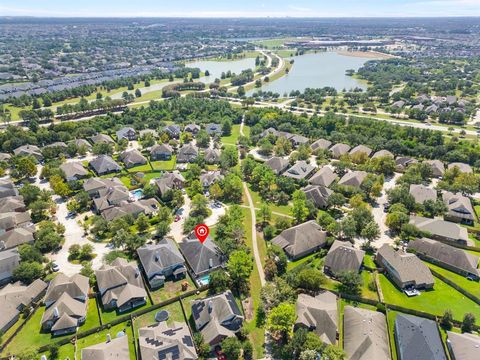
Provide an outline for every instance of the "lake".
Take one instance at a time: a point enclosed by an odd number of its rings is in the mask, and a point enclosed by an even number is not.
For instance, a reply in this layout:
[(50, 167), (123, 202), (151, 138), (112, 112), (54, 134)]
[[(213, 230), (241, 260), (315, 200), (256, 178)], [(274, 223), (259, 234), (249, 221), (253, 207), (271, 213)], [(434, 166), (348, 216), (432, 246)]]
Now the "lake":
[(243, 59), (228, 61), (201, 60), (187, 63), (184, 65), (187, 67), (194, 68), (198, 68), (204, 72), (207, 70), (210, 72), (210, 76), (206, 77), (202, 77), (198, 80), (205, 83), (212, 83), (216, 78), (220, 79), (222, 72), (226, 72), (230, 71), (237, 74), (241, 73), (241, 71), (248, 69), (255, 69), (255, 58), (245, 58)]

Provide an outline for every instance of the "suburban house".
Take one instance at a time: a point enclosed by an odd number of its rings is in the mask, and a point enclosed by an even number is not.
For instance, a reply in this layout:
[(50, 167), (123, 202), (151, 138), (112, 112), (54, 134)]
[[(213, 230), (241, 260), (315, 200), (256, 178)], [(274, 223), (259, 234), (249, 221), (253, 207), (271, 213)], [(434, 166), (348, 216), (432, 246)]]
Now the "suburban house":
[(312, 152), (314, 152), (318, 150), (327, 150), (332, 144), (332, 142), (328, 140), (324, 139), (318, 139), (310, 145)]
[(85, 181), (83, 185), (83, 189), (93, 198), (98, 197), (102, 197), (111, 190), (115, 189), (120, 190), (124, 192), (128, 192), (128, 190), (125, 186), (119, 179), (114, 177), (114, 178), (103, 179), (101, 178), (90, 178)]
[(478, 267), (480, 258), (463, 250), (435, 240), (424, 238), (414, 240), (408, 243), (408, 249), (414, 251), (418, 257), (445, 268), (459, 274), (476, 280), (480, 279), (480, 270)]
[(455, 163), (451, 163), (448, 165), (448, 169), (458, 168), (459, 171), (463, 173), (472, 173), (473, 171), (473, 170), (470, 165), (463, 163), (457, 162), (453, 162)]
[(222, 128), (221, 124), (210, 123), (206, 125), (206, 132), (211, 136), (216, 136), (214, 135), (221, 136), (222, 134)]
[(106, 155), (99, 155), (98, 157), (94, 159), (89, 162), (89, 165), (94, 172), (98, 175), (104, 175), (110, 173), (116, 172), (120, 172), (122, 170), (121, 166), (116, 163), (110, 156)]
[(14, 248), (21, 245), (34, 242), (34, 238), (33, 234), (34, 228), (18, 227), (7, 231), (0, 235), (0, 251), (8, 249)]
[(106, 360), (110, 359), (121, 360), (130, 360), (129, 343), (127, 335), (123, 334), (111, 340), (110, 334), (107, 334), (107, 338), (105, 342), (100, 343), (87, 347), (83, 348), (81, 351), (81, 360)]
[(353, 156), (364, 153), (368, 158), (371, 155), (372, 151), (372, 149), (364, 145), (359, 145), (350, 150), (349, 155), (351, 156)]
[(43, 281), (38, 279), (27, 286), (24, 285), (19, 282), (13, 284), (9, 284), (0, 290), (0, 330), (3, 334), (14, 325), (19, 319), (21, 314), (24, 309), (32, 306), (32, 304), (38, 302), (45, 293), (48, 285)]
[(191, 303), (192, 314), (194, 321), (196, 330), (201, 332), (204, 342), (213, 347), (218, 344), (224, 339), (228, 337), (233, 337), (241, 329), (244, 319), (240, 310), (231, 291), (227, 290), (226, 292), (202, 299), (194, 300)]
[(13, 272), (16, 267), (20, 264), (20, 256), (17, 249), (13, 248), (0, 252), (0, 285), (3, 285), (11, 281), (13, 277)]
[(197, 157), (199, 152), (197, 147), (191, 144), (186, 144), (179, 149), (177, 155), (177, 162), (182, 163), (189, 163), (194, 161)]
[(132, 141), (137, 139), (137, 135), (135, 129), (134, 129), (130, 127), (125, 127), (121, 129), (117, 131), (116, 130), (116, 135), (117, 141), (121, 141), (121, 140), (125, 139), (129, 141)]
[(17, 212), (25, 212), (27, 209), (24, 200), (23, 196), (19, 195), (16, 196), (0, 197), (0, 213)]
[(194, 360), (198, 359), (193, 339), (187, 324), (182, 322), (174, 322), (170, 325), (164, 321), (153, 325), (145, 327), (139, 329), (138, 337), (139, 351), (142, 359), (148, 360), (152, 359), (167, 359), (190, 360)]
[(289, 160), (281, 157), (272, 157), (264, 163), (267, 166), (277, 175), (279, 175), (283, 173), (289, 166)]
[(141, 165), (147, 164), (147, 160), (138, 149), (131, 149), (131, 150), (127, 150), (120, 153), (119, 158), (124, 164), (126, 168), (129, 168)]
[[(129, 201), (130, 195), (126, 187), (122, 184), (118, 184), (115, 182), (112, 187), (108, 187), (100, 189), (97, 194), (93, 195), (94, 196), (93, 201), (94, 207), (97, 212), (101, 213), (106, 210), (115, 206), (119, 206), (123, 203)], [(84, 189), (86, 186), (87, 183), (84, 183)], [(108, 178), (104, 180), (109, 180)]]
[(416, 203), (422, 204), (426, 201), (430, 200), (431, 201), (436, 201), (437, 199), (437, 193), (435, 189), (419, 184), (411, 184), (409, 190), (410, 195), (412, 195), (415, 200)]
[(386, 150), (379, 150), (373, 154), (372, 159), (375, 158), (381, 158), (388, 157), (393, 159), (394, 157), (394, 156), (390, 151)]
[(149, 198), (147, 199), (140, 199), (136, 201), (123, 202), (116, 206), (106, 208), (100, 213), (105, 220), (110, 221), (122, 217), (126, 215), (131, 215), (136, 218), (140, 214), (142, 213), (148, 216), (152, 216), (156, 214), (160, 206), (159, 202), (154, 198)]
[(188, 132), (195, 136), (201, 129), (199, 125), (195, 124), (187, 124), (184, 129), (185, 132)]
[(100, 298), (104, 309), (109, 310), (115, 309), (120, 313), (124, 312), (137, 307), (144, 305), (146, 302), (147, 295), (139, 269), (136, 262), (129, 262), (123, 258), (117, 258), (109, 265), (105, 264), (99, 270), (95, 271)]
[(4, 153), (0, 152), (0, 162), (7, 162), (11, 159), (11, 155), (7, 153)]
[(39, 161), (43, 160), (43, 155), (40, 150), (38, 146), (34, 145), (23, 145), (13, 150), (13, 153), (17, 156), (32, 156)]
[(316, 168), (303, 160), (299, 160), (292, 166), (286, 171), (281, 175), (288, 177), (289, 177), (295, 180), (299, 180), (306, 179), (312, 174), (315, 169)]
[(155, 185), (156, 185), (161, 196), (163, 196), (169, 191), (183, 188), (185, 182), (184, 178), (179, 171), (175, 171), (171, 172), (167, 172), (163, 174), (161, 178), (155, 180)]
[(187, 271), (185, 265), (185, 261), (173, 240), (171, 239), (163, 239), (156, 244), (149, 245), (145, 245), (137, 249), (137, 253), (138, 255), (147, 280), (151, 289), (162, 287), (167, 279), (179, 280), (180, 279), (185, 278)]
[(63, 173), (66, 181), (74, 181), (82, 179), (88, 176), (89, 172), (85, 168), (82, 163), (78, 162), (67, 162), (69, 163), (64, 163), (60, 165), (60, 169)]
[(46, 308), (41, 321), (42, 329), (46, 331), (51, 331), (54, 336), (76, 332), (77, 328), (86, 321), (87, 310), (87, 306), (89, 286), (89, 279), (79, 274), (69, 277), (60, 272), (50, 283), (44, 301)]
[(401, 156), (397, 156), (395, 160), (396, 164), (396, 170), (399, 172), (404, 172), (409, 166), (418, 162), (416, 159), (408, 157)]
[(54, 149), (60, 152), (64, 153), (68, 147), (66, 143), (64, 142), (54, 142), (43, 147), (42, 150), (47, 149)]
[(337, 343), (338, 331), (338, 315), (337, 296), (331, 292), (327, 291), (324, 291), (314, 297), (306, 294), (299, 294), (296, 303), (296, 310), (297, 318), (295, 324), (295, 329), (302, 328), (315, 332), (324, 343), (333, 345)]
[(87, 151), (91, 151), (92, 147), (92, 146), (87, 140), (83, 139), (74, 139), (76, 140), (72, 140), (67, 144), (73, 143), (78, 149), (83, 148), (87, 150)]
[(216, 164), (220, 162), (221, 151), (218, 149), (211, 149), (209, 148), (205, 150), (204, 155), (205, 161), (209, 164)]
[(379, 312), (365, 309), (359, 307), (345, 306), (344, 311), (344, 322), (343, 326), (344, 332), (344, 349), (347, 354), (347, 359), (364, 360), (387, 360), (391, 359), (386, 319), (385, 315)]
[(329, 187), (338, 177), (330, 167), (326, 166), (324, 166), (319, 170), (309, 179), (309, 183), (312, 185), (317, 185), (327, 187)]
[(292, 145), (292, 146), (296, 147), (303, 144), (308, 144), (309, 140), (308, 138), (304, 136), (283, 131), (278, 131), (271, 127), (262, 132), (260, 135), (260, 138), (267, 137), (265, 136), (271, 135), (277, 138), (279, 137), (283, 137), (290, 141)]
[(200, 176), (200, 181), (202, 185), (204, 188), (208, 188), (215, 183), (221, 181), (225, 178), (224, 177), (220, 171), (216, 170), (216, 171), (203, 172)]
[(341, 143), (336, 143), (338, 144), (333, 145), (329, 150), (332, 154), (333, 157), (337, 159), (344, 155), (348, 153), (351, 148), (349, 145)]
[(335, 240), (329, 250), (324, 262), (324, 272), (329, 275), (334, 277), (339, 274), (346, 271), (359, 272), (362, 264), (365, 253), (363, 250), (355, 249), (351, 243)]
[(296, 134), (292, 134), (288, 139), (292, 144), (292, 146), (297, 147), (300, 145), (303, 145), (308, 144), (309, 140), (307, 137), (300, 135)]
[(100, 144), (104, 143), (108, 144), (112, 144), (116, 143), (114, 141), (109, 135), (100, 133), (100, 134), (95, 135), (90, 138), (93, 144)]
[(173, 154), (173, 148), (168, 144), (157, 144), (149, 148), (150, 155), (150, 159), (153, 161), (166, 160), (170, 160)]
[(311, 201), (317, 208), (322, 209), (326, 209), (328, 206), (328, 199), (333, 192), (333, 191), (324, 186), (318, 185), (308, 185), (302, 189), (306, 196), (307, 201)]
[(363, 182), (367, 176), (367, 172), (363, 171), (351, 171), (349, 172), (348, 172), (339, 180), (338, 185), (346, 186), (359, 187), (360, 187)]
[(315, 252), (324, 247), (327, 242), (326, 238), (327, 234), (313, 219), (304, 223), (292, 227), (283, 231), (278, 235), (272, 239), (272, 243), (282, 248), (290, 259), (294, 260)]
[(445, 167), (443, 162), (439, 160), (427, 160), (423, 162), (431, 166), (432, 171), (432, 175), (435, 177), (443, 177), (445, 171)]
[(429, 233), (429, 237), (437, 240), (442, 241), (457, 243), (461, 245), (470, 245), (474, 242), (468, 238), (468, 233), (466, 228), (462, 227), (455, 223), (435, 218), (434, 219), (411, 215), (409, 223), (414, 225), (421, 231)]
[(447, 360), (438, 328), (436, 322), (428, 319), (410, 315), (398, 313), (395, 320), (394, 329), (394, 335), (398, 360), (418, 359), (427, 360)]
[(401, 289), (431, 289), (434, 285), (434, 279), (427, 265), (426, 265), (414, 254), (410, 253), (406, 253), (400, 250), (396, 251), (388, 244), (383, 244), (378, 250), (375, 260), (379, 267), (384, 269), (389, 278)]
[(0, 179), (0, 198), (2, 198), (14, 196), (18, 196), (19, 194), (18, 190), (15, 185), (11, 180), (7, 179)]
[(448, 211), (444, 218), (445, 220), (469, 225), (473, 225), (476, 218), (475, 212), (472, 206), (470, 199), (459, 192), (455, 194), (451, 192), (444, 191), (442, 195), (443, 201), (447, 205)]
[(464, 333), (462, 334), (450, 331), (447, 331), (447, 345), (450, 356), (452, 360), (477, 360), (480, 347), (480, 336), (468, 333)]
[(181, 253), (182, 253), (192, 273), (192, 276), (196, 278), (197, 282), (214, 270), (223, 267), (226, 260), (225, 256), (220, 251), (210, 236), (202, 243), (200, 243), (193, 232), (186, 236), (179, 245)]
[(164, 132), (167, 133), (170, 138), (178, 139), (180, 137), (181, 131), (180, 126), (178, 125), (170, 124), (172, 125), (168, 125), (163, 128)]

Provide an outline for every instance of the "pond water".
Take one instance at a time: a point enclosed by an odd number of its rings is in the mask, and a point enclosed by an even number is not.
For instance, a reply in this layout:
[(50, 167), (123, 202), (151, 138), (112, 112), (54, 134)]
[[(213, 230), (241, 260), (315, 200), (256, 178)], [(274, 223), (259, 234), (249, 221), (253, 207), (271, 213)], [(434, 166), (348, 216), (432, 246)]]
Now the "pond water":
[[(327, 86), (333, 87), (340, 91), (344, 89), (348, 90), (357, 87), (366, 89), (367, 85), (354, 78), (345, 75), (346, 70), (352, 69), (356, 70), (372, 58), (366, 58), (340, 55), (334, 52), (322, 52), (296, 56), (286, 59), (286, 61), (294, 60), (294, 64), (289, 74), (261, 87), (262, 91), (270, 91), (281, 94), (288, 93), (293, 90), (297, 90), (302, 91), (306, 88), (321, 88)], [(255, 89), (246, 93), (250, 95), (259, 89)]]
[(246, 58), (242, 59), (229, 61), (202, 60), (186, 63), (185, 67), (198, 68), (202, 71), (209, 70), (210, 76), (206, 77), (202, 77), (198, 80), (205, 83), (211, 83), (217, 78), (221, 78), (222, 72), (230, 71), (237, 74), (241, 73), (242, 70), (251, 69), (255, 69), (255, 58)]

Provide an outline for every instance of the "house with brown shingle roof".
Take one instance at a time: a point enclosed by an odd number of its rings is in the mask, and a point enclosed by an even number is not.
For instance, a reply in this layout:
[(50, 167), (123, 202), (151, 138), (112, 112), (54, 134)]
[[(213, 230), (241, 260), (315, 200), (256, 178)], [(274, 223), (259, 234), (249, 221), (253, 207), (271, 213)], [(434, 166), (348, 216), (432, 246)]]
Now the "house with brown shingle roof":
[(338, 183), (338, 185), (346, 186), (359, 187), (360, 187), (363, 182), (367, 176), (367, 172), (363, 171), (352, 171), (348, 172), (342, 177)]
[(415, 200), (416, 203), (422, 204), (426, 201), (436, 201), (437, 199), (437, 193), (435, 189), (431, 188), (428, 187), (421, 184), (411, 184), (409, 190), (410, 195), (412, 195)]
[(350, 150), (349, 155), (352, 156), (363, 153), (364, 155), (365, 153), (368, 158), (372, 152), (372, 149), (364, 145), (359, 145)]
[(289, 160), (281, 157), (272, 157), (264, 163), (267, 166), (277, 175), (279, 175), (283, 173), (289, 166)]
[(427, 160), (423, 162), (431, 166), (432, 171), (432, 175), (435, 177), (441, 177), (443, 176), (445, 171), (445, 167), (442, 161), (438, 160)]
[(334, 276), (347, 271), (356, 272), (356, 273), (360, 271), (365, 253), (363, 250), (355, 249), (351, 243), (335, 240), (328, 252), (324, 262), (324, 272), (329, 275)]
[(464, 224), (473, 225), (476, 218), (476, 215), (469, 198), (460, 193), (453, 194), (452, 192), (444, 191), (442, 195), (443, 201), (447, 205), (448, 211), (443, 218), (446, 220)]
[(349, 145), (341, 143), (336, 143), (338, 144), (333, 145), (329, 150), (332, 154), (333, 157), (337, 159), (344, 155), (348, 153), (351, 147)]
[(472, 245), (473, 241), (468, 236), (468, 232), (466, 228), (462, 227), (455, 223), (436, 218), (426, 218), (424, 217), (411, 215), (409, 223), (416, 226), (420, 230), (428, 233), (431, 238), (441, 241), (457, 243), (461, 245)]
[(309, 179), (309, 183), (312, 185), (318, 185), (328, 187), (338, 178), (338, 175), (334, 173), (334, 171), (328, 166), (324, 166), (319, 170)]
[(86, 347), (81, 350), (81, 360), (130, 360), (129, 343), (127, 335), (122, 334), (111, 340), (110, 334), (107, 334), (107, 338), (105, 342), (100, 343)]
[(310, 146), (313, 152), (314, 152), (318, 150), (326, 150), (331, 146), (332, 142), (328, 140), (324, 139), (319, 139), (310, 145), (312, 146)]

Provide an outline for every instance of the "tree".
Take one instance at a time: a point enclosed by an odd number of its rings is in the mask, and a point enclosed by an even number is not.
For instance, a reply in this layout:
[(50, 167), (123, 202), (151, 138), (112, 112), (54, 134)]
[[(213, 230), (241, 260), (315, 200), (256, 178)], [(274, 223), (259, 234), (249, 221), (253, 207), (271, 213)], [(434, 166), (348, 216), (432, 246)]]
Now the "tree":
[(259, 215), (262, 220), (262, 226), (264, 226), (271, 220), (272, 216), (272, 212), (268, 205), (269, 204), (263, 203), (262, 204), (259, 211)]
[(20, 281), (26, 284), (30, 284), (35, 280), (41, 278), (44, 274), (43, 266), (39, 263), (35, 262), (21, 262), (13, 271), (13, 277), (16, 281)]
[(236, 149), (236, 147), (228, 146), (221, 152), (220, 159), (220, 167), (225, 170), (228, 170), (238, 164), (238, 153)]
[(49, 181), (53, 191), (58, 195), (62, 197), (66, 197), (67, 196), (71, 193), (71, 189), (69, 187), (59, 175), (54, 175), (50, 177), (50, 181)]
[(369, 243), (373, 241), (379, 237), (380, 235), (380, 229), (378, 225), (375, 221), (370, 221), (361, 231), (361, 236), (366, 239)]
[(346, 201), (345, 197), (343, 194), (336, 192), (335, 192), (329, 196), (327, 202), (329, 206), (336, 208), (342, 206)]
[(28, 178), (35, 176), (37, 172), (37, 168), (34, 161), (29, 157), (21, 157), (18, 161), (14, 161), (15, 166), (12, 172), (12, 175), (17, 178), (21, 179)]
[(253, 261), (252, 256), (248, 254), (242, 250), (237, 250), (232, 252), (227, 263), (227, 269), (229, 273), (233, 283), (237, 290), (241, 291), (248, 284), (248, 280), (253, 270)]
[(285, 341), (289, 339), (293, 331), (293, 326), (296, 319), (295, 306), (289, 303), (281, 303), (276, 307), (271, 310), (267, 320), (267, 328), (272, 334), (272, 335)]
[(223, 190), (219, 184), (219, 183), (215, 182), (217, 183), (212, 184), (209, 189), (210, 197), (215, 201), (216, 201), (220, 199), (224, 196), (224, 194)]
[(245, 96), (246, 92), (244, 87), (242, 86), (238, 86), (237, 91), (237, 92), (240, 97)]
[(340, 292), (353, 295), (361, 295), (361, 288), (363, 284), (363, 280), (361, 276), (357, 272), (351, 271), (345, 271), (337, 275), (337, 279), (341, 284), (339, 287)]
[(339, 224), (339, 231), (341, 235), (341, 238), (350, 239), (352, 239), (356, 234), (356, 223), (352, 216), (347, 216), (341, 220)]
[(299, 360), (317, 360), (318, 358), (317, 351), (313, 350), (303, 350), (300, 355)]
[(135, 91), (135, 97), (137, 97), (137, 98), (142, 96), (141, 90), (137, 88)]
[(319, 291), (323, 283), (325, 283), (326, 279), (322, 272), (314, 268), (307, 268), (300, 271), (297, 275), (297, 286), (304, 289), (312, 291)]
[(208, 201), (207, 199), (204, 195), (198, 194), (194, 196), (193, 197), (191, 203), (191, 210), (189, 215), (191, 216), (198, 217), (202, 217), (204, 218), (208, 216)]
[(305, 221), (309, 213), (306, 201), (306, 196), (304, 192), (300, 190), (296, 190), (293, 194), (292, 200), (293, 204), (291, 212), (297, 224), (301, 223)]
[(440, 323), (443, 329), (447, 330), (451, 330), (453, 325), (453, 317), (452, 313), (450, 309), (446, 309), (441, 319)]
[(210, 273), (209, 284), (209, 293), (213, 295), (213, 294), (217, 294), (223, 292), (227, 290), (231, 287), (231, 280), (227, 273), (225, 271), (221, 270), (215, 270)]
[(240, 203), (242, 199), (243, 190), (243, 186), (242, 181), (240, 177), (234, 173), (230, 173), (225, 176), (222, 182), (223, 194), (224, 200), (229, 202)]
[(232, 123), (230, 119), (226, 119), (222, 124), (222, 135), (225, 136), (230, 136), (232, 132)]
[(225, 355), (227, 359), (232, 360), (236, 360), (240, 359), (240, 357), (242, 349), (242, 345), (239, 340), (235, 337), (227, 337), (222, 341), (221, 345), (222, 351)]
[(150, 226), (147, 216), (143, 213), (140, 213), (137, 218), (136, 221), (136, 225), (140, 233), (144, 233)]
[(409, 220), (409, 217), (407, 213), (402, 212), (398, 211), (394, 211), (387, 214), (386, 221), (386, 225), (394, 232), (398, 233), (401, 229), (403, 225), (408, 224)]
[(475, 322), (476, 322), (476, 318), (475, 318), (474, 314), (470, 313), (466, 313), (464, 316), (461, 327), (462, 332), (466, 332), (470, 333), (473, 331)]
[(40, 224), (37, 231), (34, 235), (35, 239), (35, 247), (43, 253), (47, 253), (59, 248), (62, 242), (63, 238), (64, 228), (59, 226), (54, 223), (50, 221), (45, 221)]
[(346, 360), (347, 358), (347, 354), (340, 348), (336, 346), (331, 345), (327, 345), (324, 349), (322, 353), (321, 360)]
[(33, 262), (42, 263), (44, 259), (42, 253), (35, 247), (29, 244), (23, 244), (18, 247), (18, 251), (22, 262)]
[(94, 270), (93, 270), (91, 262), (87, 261), (85, 261), (82, 263), (82, 267), (80, 270), (80, 274), (88, 278), (89, 278), (89, 280), (90, 286), (94, 286), (96, 282), (96, 278)]

